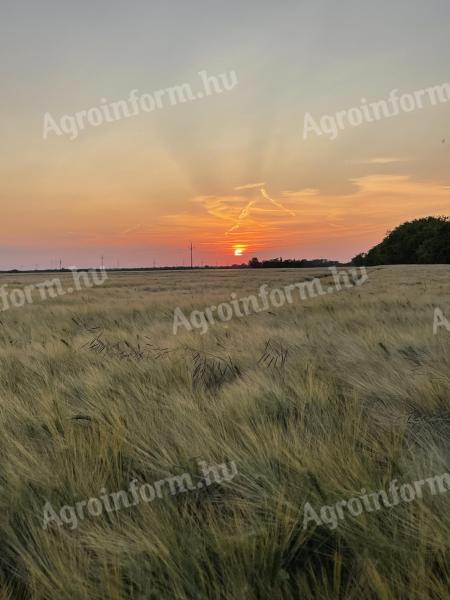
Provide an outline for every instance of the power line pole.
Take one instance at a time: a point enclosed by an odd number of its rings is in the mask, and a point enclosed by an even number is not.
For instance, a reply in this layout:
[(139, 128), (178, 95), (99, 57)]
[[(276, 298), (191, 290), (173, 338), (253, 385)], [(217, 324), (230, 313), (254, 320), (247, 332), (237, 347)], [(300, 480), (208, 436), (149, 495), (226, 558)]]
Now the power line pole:
[(191, 241), (190, 248), (190, 255), (191, 269), (193, 269), (193, 245)]

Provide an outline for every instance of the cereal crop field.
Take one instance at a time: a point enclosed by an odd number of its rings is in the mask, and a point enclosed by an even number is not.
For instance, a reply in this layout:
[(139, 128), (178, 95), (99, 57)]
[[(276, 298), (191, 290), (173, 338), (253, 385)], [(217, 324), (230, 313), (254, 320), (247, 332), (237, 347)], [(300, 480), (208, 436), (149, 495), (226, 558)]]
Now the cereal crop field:
[[(168, 599), (410, 599), (448, 599), (450, 574), (450, 478), (441, 477), (450, 470), (450, 333), (444, 326), (433, 331), (435, 307), (450, 315), (450, 266), (399, 266), (368, 269), (364, 283), (338, 286), (328, 269), (261, 269), (109, 273), (103, 284), (14, 306), (0, 312), (0, 594), (2, 599), (72, 599), (83, 600)], [(270, 291), (317, 278), (327, 293), (296, 295), (279, 307), (272, 295), (265, 309), (218, 318), (203, 327), (204, 309), (257, 294), (263, 285)], [(0, 284), (12, 289), (34, 285), (46, 275), (0, 275)], [(385, 489), (391, 505), (378, 504), (368, 495)], [(187, 319), (198, 326), (174, 326), (175, 309)], [(60, 274), (62, 287), (67, 290), (73, 276)]]

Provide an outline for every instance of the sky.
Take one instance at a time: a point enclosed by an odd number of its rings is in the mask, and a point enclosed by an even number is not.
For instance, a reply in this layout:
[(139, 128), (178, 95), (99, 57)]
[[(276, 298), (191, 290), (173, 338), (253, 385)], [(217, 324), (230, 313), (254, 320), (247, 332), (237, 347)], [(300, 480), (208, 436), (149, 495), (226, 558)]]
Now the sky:
[[(189, 265), (189, 244), (193, 243), (195, 264), (221, 265), (246, 262), (252, 257), (319, 258), (346, 260), (378, 243), (388, 231), (404, 221), (430, 215), (450, 215), (450, 102), (426, 103), (422, 108), (354, 126), (347, 122), (334, 139), (324, 131), (304, 134), (305, 114), (311, 115), (317, 125), (323, 115), (330, 115), (389, 97), (392, 89), (403, 95), (449, 82), (450, 8), (449, 0), (378, 0), (255, 1), (245, 2), (233, 0), (95, 1), (2, 0), (0, 11), (0, 206), (0, 269), (69, 266), (100, 266), (102, 258), (106, 267)], [(100, 125), (87, 123), (86, 111), (104, 106), (148, 93), (154, 105), (156, 92), (189, 83), (193, 98), (183, 103), (166, 91), (151, 111), (139, 107), (129, 117), (115, 118), (105, 107)], [(221, 92), (207, 90), (200, 74), (218, 77)], [(81, 123), (73, 130), (77, 112)]]

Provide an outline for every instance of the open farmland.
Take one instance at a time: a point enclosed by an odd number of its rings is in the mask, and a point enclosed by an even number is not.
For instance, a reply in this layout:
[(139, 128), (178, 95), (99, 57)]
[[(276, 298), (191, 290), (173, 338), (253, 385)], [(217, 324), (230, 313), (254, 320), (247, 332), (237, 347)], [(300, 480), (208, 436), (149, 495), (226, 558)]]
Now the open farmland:
[[(186, 314), (256, 293), (263, 284), (271, 290), (318, 276), (325, 289), (334, 284), (328, 270), (253, 269), (182, 272), (111, 273), (103, 284), (0, 312), (0, 502), (0, 586), (3, 599), (141, 599), (362, 598), (403, 599), (448, 598), (450, 573), (450, 493), (435, 493), (423, 487), (423, 497), (355, 515), (347, 511), (344, 518), (305, 522), (306, 502), (320, 514), (320, 507), (387, 488), (396, 479), (399, 485), (450, 473), (450, 332), (443, 327), (432, 333), (436, 306), (450, 319), (450, 266), (400, 266), (369, 269), (365, 283), (302, 299), (297, 294), (291, 303), (209, 325), (207, 332), (181, 327), (173, 334), (174, 310), (178, 307)], [(59, 509), (130, 488), (131, 482), (150, 483), (188, 473), (196, 485), (184, 491), (174, 485), (153, 499), (96, 515)], [(233, 476), (205, 485), (199, 474), (199, 460), (211, 465), (236, 465)], [(47, 276), (0, 275), (0, 285), (23, 288)], [(44, 508), (49, 502), (58, 517), (44, 527)], [(71, 274), (60, 274), (64, 290), (71, 286)]]

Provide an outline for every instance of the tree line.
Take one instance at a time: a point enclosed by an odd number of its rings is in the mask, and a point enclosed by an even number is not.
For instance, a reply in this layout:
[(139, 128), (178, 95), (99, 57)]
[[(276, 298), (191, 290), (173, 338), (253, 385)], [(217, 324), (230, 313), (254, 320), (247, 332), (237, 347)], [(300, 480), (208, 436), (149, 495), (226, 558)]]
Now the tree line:
[(355, 266), (366, 266), (396, 264), (450, 264), (450, 222), (447, 216), (428, 217), (406, 222), (388, 232), (383, 241), (365, 253), (360, 253), (351, 260)]

